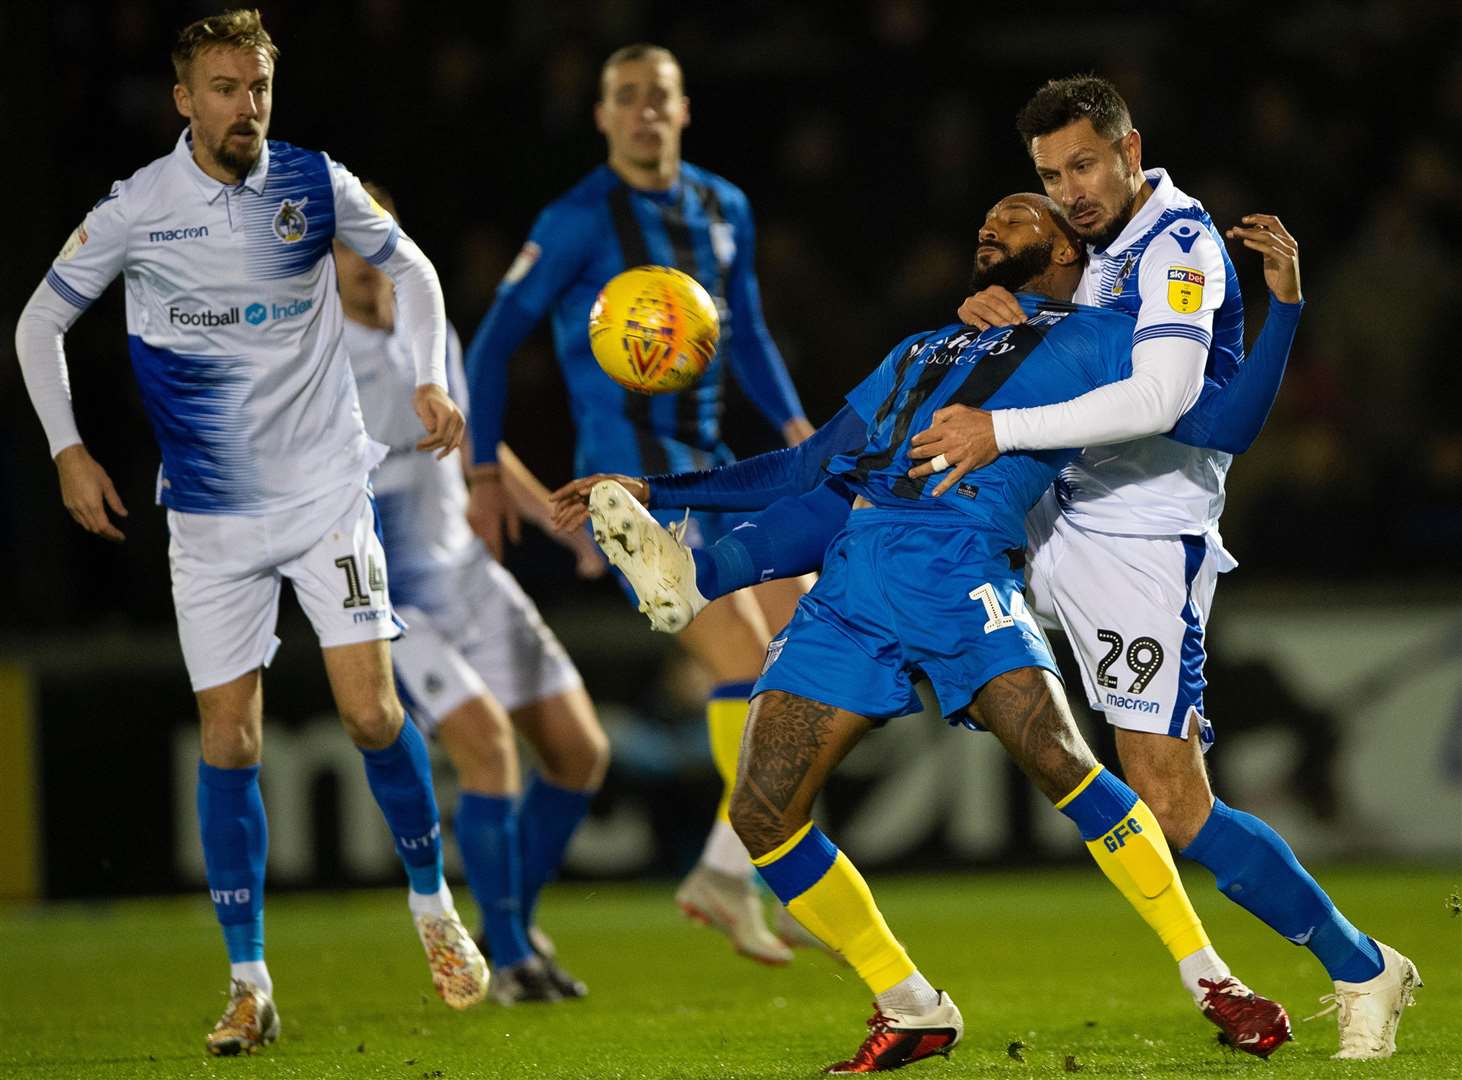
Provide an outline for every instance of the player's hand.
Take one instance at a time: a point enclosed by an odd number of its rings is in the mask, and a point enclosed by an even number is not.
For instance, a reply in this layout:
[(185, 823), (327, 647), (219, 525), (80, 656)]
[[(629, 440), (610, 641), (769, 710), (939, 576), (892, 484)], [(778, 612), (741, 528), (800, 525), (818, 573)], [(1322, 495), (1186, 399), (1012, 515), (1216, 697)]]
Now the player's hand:
[(580, 529), (588, 519), (588, 500), (594, 485), (605, 480), (615, 480), (643, 505), (648, 505), (649, 495), (649, 486), (646, 480), (621, 474), (595, 474), (573, 480), (553, 492), (550, 497), (554, 505), (553, 514), (554, 528), (561, 532)]
[(966, 298), (956, 313), (962, 322), (976, 327), (982, 331), (994, 327), (1024, 323), (1027, 318), (1013, 294), (1001, 286), (992, 285), (971, 296)]
[(416, 387), (413, 397), (413, 406), (428, 435), (416, 444), (417, 451), (437, 450), (437, 459), (444, 458), (462, 444), (465, 427), (465, 420), (457, 406), (451, 400), (444, 389), (431, 383)]
[(114, 542), (123, 542), (125, 536), (110, 520), (107, 510), (124, 519), (128, 514), (108, 474), (91, 456), (81, 443), (64, 448), (55, 457), (63, 503), (74, 520), (86, 530)]
[(469, 489), (469, 501), (466, 516), (471, 529), (483, 542), (495, 559), (502, 562), (504, 551), (504, 538), (515, 544), (521, 540), (521, 522), (519, 512), (504, 484), (499, 466), (494, 462), (474, 466), (467, 470)]
[(815, 433), (815, 427), (804, 416), (798, 416), (790, 419), (782, 425), (782, 434), (788, 447), (795, 447)]
[(1247, 248), (1262, 253), (1264, 277), (1268, 288), (1280, 302), (1294, 304), (1302, 300), (1297, 242), (1276, 216), (1267, 214), (1253, 214), (1242, 217), (1243, 225), (1229, 228), (1224, 235), (1229, 239), (1240, 239)]
[(939, 473), (945, 473), (930, 494), (935, 498), (948, 490), (967, 473), (992, 462), (998, 455), (992, 420), (989, 412), (963, 405), (949, 405), (933, 412), (931, 426), (916, 434), (911, 441), (910, 456), (923, 462), (908, 472), (909, 477), (915, 479)]

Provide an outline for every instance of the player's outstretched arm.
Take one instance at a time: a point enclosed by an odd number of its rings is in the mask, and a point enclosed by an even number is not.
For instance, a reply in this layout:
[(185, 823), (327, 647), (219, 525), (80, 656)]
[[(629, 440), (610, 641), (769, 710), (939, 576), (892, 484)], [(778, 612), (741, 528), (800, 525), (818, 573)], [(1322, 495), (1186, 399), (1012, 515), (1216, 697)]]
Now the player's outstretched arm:
[(1270, 301), (1265, 321), (1248, 355), (1223, 387), (1208, 378), (1196, 404), (1179, 420), (1169, 437), (1188, 445), (1236, 454), (1246, 452), (1263, 428), (1281, 385), (1303, 305), (1297, 243), (1276, 216), (1263, 214), (1244, 216), (1244, 226), (1230, 228), (1225, 235), (1262, 254)]
[(704, 471), (658, 475), (626, 482), (626, 478), (600, 476), (577, 479), (554, 493), (560, 527), (577, 528), (587, 516), (587, 497), (597, 481), (608, 478), (619, 480), (649, 508), (736, 511), (762, 511), (777, 500), (811, 491), (825, 479), (823, 467), (832, 457), (857, 451), (867, 443), (867, 421), (846, 404), (835, 417), (795, 447), (772, 451)]

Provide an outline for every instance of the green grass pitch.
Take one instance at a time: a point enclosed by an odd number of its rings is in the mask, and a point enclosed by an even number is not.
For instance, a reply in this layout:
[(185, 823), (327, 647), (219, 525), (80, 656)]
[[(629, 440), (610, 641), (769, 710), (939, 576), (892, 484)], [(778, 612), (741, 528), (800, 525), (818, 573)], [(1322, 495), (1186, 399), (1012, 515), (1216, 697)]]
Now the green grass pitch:
[[(721, 936), (682, 920), (673, 907), (670, 884), (560, 884), (546, 898), (541, 922), (557, 939), (565, 963), (592, 986), (585, 1002), (451, 1012), (434, 998), (401, 892), (276, 896), (269, 904), (270, 959), (284, 1026), (280, 1043), (253, 1058), (209, 1059), (202, 1038), (222, 1009), (225, 968), (218, 933), (203, 897), (99, 905), (0, 908), (0, 1078), (389, 1077), (399, 1080), (540, 1077), (808, 1078), (857, 1047), (870, 998), (854, 975), (823, 956), (801, 953), (788, 969), (766, 969), (734, 956)], [(1069, 1076), (1067, 1057), (1084, 1077), (1462, 1077), (1462, 919), (1447, 910), (1462, 873), (1346, 868), (1320, 875), (1350, 918), (1413, 957), (1427, 983), (1402, 1023), (1399, 1054), (1387, 1063), (1330, 1062), (1336, 1039), (1333, 1016), (1302, 1024), (1330, 985), (1308, 951), (1291, 946), (1215, 893), (1201, 870), (1186, 879), (1212, 936), (1238, 975), (1289, 1006), (1299, 1039), (1266, 1063), (1218, 1047), (1215, 1030), (1189, 1004), (1161, 947), (1094, 869), (907, 877), (876, 875), (871, 884), (891, 924), (932, 980), (952, 993), (966, 1017), (966, 1038), (950, 1059), (923, 1062), (900, 1074), (914, 1078)]]

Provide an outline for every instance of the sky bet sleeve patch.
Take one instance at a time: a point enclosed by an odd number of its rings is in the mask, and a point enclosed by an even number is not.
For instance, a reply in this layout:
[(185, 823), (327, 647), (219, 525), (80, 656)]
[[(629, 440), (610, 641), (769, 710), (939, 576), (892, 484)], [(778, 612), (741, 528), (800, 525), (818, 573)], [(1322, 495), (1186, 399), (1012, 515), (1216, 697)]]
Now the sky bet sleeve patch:
[(1189, 314), (1198, 310), (1202, 305), (1205, 276), (1201, 271), (1189, 267), (1173, 266), (1167, 270), (1167, 296), (1169, 305), (1176, 313)]

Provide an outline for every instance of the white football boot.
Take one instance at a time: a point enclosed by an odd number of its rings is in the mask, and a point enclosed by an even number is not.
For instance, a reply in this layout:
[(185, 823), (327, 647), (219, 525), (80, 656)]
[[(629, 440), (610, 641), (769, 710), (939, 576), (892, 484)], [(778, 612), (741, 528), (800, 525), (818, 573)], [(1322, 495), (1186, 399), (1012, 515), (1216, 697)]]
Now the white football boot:
[(1384, 965), (1383, 970), (1372, 979), (1358, 983), (1335, 981), (1335, 992), (1320, 999), (1329, 1006), (1310, 1019), (1337, 1012), (1340, 1048), (1333, 1058), (1347, 1060), (1388, 1058), (1394, 1054), (1396, 1034), (1403, 1009), (1413, 1004), (1414, 990), (1423, 985), (1415, 964), (1390, 946), (1377, 942)]
[(594, 538), (612, 565), (627, 577), (639, 600), (639, 610), (646, 614), (655, 630), (667, 633), (680, 633), (709, 602), (695, 587), (695, 564), (682, 539), (684, 526), (678, 531), (662, 526), (622, 485), (610, 479), (595, 484), (589, 497), (589, 511)]
[(780, 966), (792, 961), (792, 951), (766, 926), (760, 890), (752, 879), (727, 874), (702, 864), (693, 869), (677, 890), (675, 899), (684, 914), (696, 921), (720, 930), (730, 939), (736, 951), (749, 958), (771, 966)]
[(259, 1049), (276, 1041), (280, 1033), (280, 1019), (271, 997), (252, 983), (234, 978), (231, 982), (229, 1002), (222, 1016), (205, 1040), (208, 1053), (218, 1056), (230, 1056), (255, 1053)]
[(449, 909), (444, 916), (422, 914), (413, 916), (417, 932), (428, 959), (432, 980), (437, 993), (449, 1007), (463, 1010), (482, 1001), (487, 994), (489, 981), (488, 965), (475, 942), (462, 923), (455, 909)]

